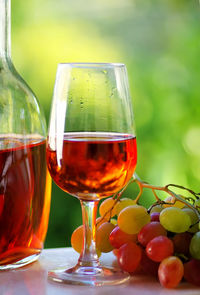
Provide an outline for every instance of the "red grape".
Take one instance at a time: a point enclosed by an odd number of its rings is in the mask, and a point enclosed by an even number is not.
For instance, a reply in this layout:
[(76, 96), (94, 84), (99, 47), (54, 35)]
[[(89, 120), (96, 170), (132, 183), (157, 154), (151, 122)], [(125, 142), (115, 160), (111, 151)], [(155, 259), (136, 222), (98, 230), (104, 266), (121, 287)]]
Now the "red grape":
[(117, 226), (111, 231), (109, 239), (111, 244), (114, 248), (119, 248), (124, 244), (131, 241), (135, 242), (137, 238), (137, 235), (135, 234), (128, 234), (124, 232)]
[(152, 260), (147, 256), (145, 251), (143, 249), (142, 254), (141, 263), (141, 267), (145, 274), (146, 273), (147, 275), (156, 276), (157, 276), (158, 272), (159, 263)]
[(174, 251), (174, 247), (172, 241), (168, 238), (165, 236), (158, 236), (154, 238), (147, 244), (146, 249), (147, 256), (154, 261), (159, 262), (160, 262), (167, 257), (173, 255)]
[(162, 286), (163, 286), (166, 288), (175, 288), (179, 283), (182, 280), (184, 272), (184, 269), (182, 261), (177, 257), (173, 256), (171, 256), (166, 258), (159, 264), (158, 274), (159, 280)]
[(113, 251), (112, 251), (115, 256), (117, 257), (118, 255), (119, 249), (113, 249)]
[(149, 241), (158, 236), (167, 236), (167, 232), (160, 223), (156, 221), (157, 222), (151, 222), (145, 225), (140, 231), (138, 235), (138, 240), (142, 246), (146, 246), (147, 245)]
[(160, 212), (152, 212), (150, 215), (151, 221), (159, 221), (160, 217), (159, 219), (160, 215)]
[(119, 249), (117, 259), (118, 257), (118, 263), (122, 270), (132, 273), (137, 269), (140, 263), (142, 255), (142, 250), (136, 243), (132, 242), (128, 242), (120, 247)]
[(189, 253), (190, 242), (192, 237), (192, 235), (190, 233), (186, 232), (182, 233), (180, 233), (175, 235), (172, 240), (173, 240), (174, 247), (175, 253), (183, 254), (187, 256)]
[(193, 259), (188, 262), (184, 264), (184, 277), (186, 281), (190, 283), (195, 285), (200, 286), (200, 260)]

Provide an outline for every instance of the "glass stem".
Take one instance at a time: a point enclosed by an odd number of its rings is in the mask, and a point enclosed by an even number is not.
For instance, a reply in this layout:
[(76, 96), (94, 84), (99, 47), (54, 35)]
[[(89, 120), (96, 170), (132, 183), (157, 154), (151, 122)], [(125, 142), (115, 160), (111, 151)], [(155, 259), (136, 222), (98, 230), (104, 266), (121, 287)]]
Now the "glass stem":
[(98, 267), (99, 265), (99, 261), (98, 256), (96, 252), (96, 218), (98, 202), (100, 202), (96, 200), (87, 201), (81, 200), (82, 215), (83, 223), (83, 232), (84, 236), (83, 243), (82, 251), (79, 258), (78, 264), (79, 266), (88, 267)]

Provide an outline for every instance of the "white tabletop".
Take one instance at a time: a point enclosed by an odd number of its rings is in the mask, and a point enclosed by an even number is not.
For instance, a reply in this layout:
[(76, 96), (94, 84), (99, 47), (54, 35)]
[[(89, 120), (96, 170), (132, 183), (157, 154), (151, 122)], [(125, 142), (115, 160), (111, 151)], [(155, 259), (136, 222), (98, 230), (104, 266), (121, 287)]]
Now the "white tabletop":
[[(200, 295), (200, 288), (190, 285), (186, 283), (182, 283), (179, 288), (169, 290), (162, 288), (156, 279), (146, 276), (136, 275), (132, 277), (129, 283), (117, 286), (95, 287), (64, 285), (52, 282), (47, 279), (47, 271), (59, 267), (65, 266), (70, 267), (74, 265), (78, 258), (78, 254), (70, 248), (62, 249), (64, 248), (59, 248), (55, 249), (47, 249), (43, 251), (38, 261), (30, 265), (23, 268), (11, 271), (0, 271), (0, 295), (67, 295), (71, 294), (76, 295), (127, 295), (157, 295), (155, 294), (164, 295)], [(114, 257), (112, 254), (103, 254), (100, 260), (103, 265), (111, 265), (113, 261)]]

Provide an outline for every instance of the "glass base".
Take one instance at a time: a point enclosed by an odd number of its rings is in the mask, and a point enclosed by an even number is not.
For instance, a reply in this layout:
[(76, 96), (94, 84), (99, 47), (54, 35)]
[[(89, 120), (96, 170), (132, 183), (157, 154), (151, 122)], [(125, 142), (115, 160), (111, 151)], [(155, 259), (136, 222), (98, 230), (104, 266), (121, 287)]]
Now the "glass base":
[(85, 267), (87, 266), (78, 267), (74, 266), (76, 267), (69, 269), (58, 269), (53, 271), (49, 271), (48, 274), (48, 278), (53, 281), (66, 284), (81, 285), (95, 286), (110, 285), (115, 285), (119, 284), (124, 283), (129, 280), (130, 276), (128, 273), (125, 273), (117, 269), (102, 267)]
[(24, 258), (16, 262), (8, 264), (0, 265), (0, 271), (11, 270), (19, 268), (27, 265), (34, 262), (39, 258), (40, 252), (36, 254), (34, 254), (32, 255)]

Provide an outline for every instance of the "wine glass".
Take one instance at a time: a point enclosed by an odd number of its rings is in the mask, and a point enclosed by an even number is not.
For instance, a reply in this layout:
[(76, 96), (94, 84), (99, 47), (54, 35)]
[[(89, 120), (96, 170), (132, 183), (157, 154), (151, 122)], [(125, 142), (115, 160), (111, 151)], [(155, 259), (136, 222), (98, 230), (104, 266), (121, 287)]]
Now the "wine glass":
[(64, 63), (58, 65), (51, 112), (49, 131), (47, 142), (47, 161), (50, 174), (57, 185), (66, 192), (79, 199), (81, 203), (84, 233), (84, 240), (82, 250), (77, 265), (70, 269), (59, 269), (49, 272), (49, 278), (58, 282), (83, 285), (112, 285), (122, 283), (129, 279), (129, 275), (117, 269), (103, 267), (99, 264), (99, 260), (96, 251), (96, 213), (99, 200), (114, 194), (124, 187), (132, 176), (135, 170), (137, 159), (136, 141), (132, 107), (129, 91), (127, 72), (124, 64), (101, 63)]

